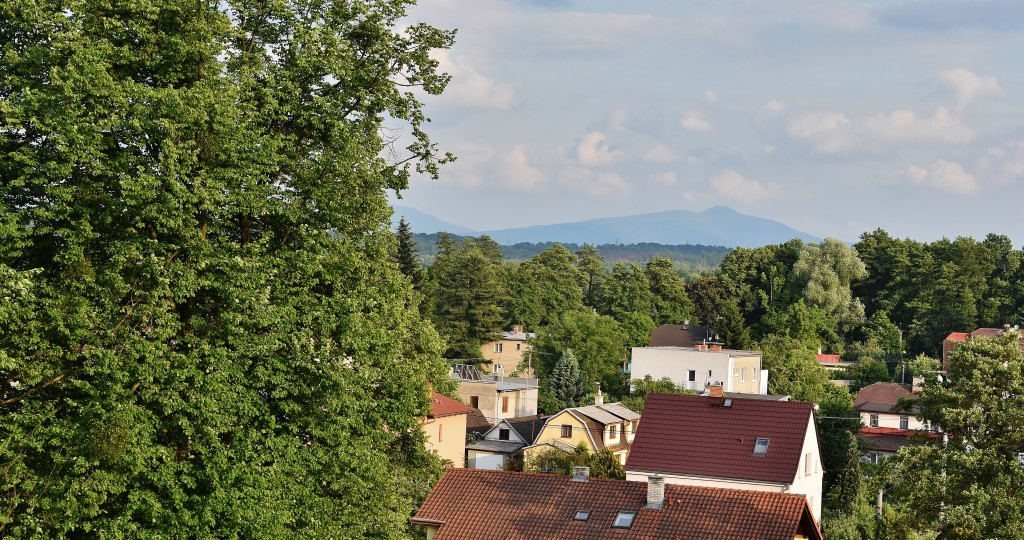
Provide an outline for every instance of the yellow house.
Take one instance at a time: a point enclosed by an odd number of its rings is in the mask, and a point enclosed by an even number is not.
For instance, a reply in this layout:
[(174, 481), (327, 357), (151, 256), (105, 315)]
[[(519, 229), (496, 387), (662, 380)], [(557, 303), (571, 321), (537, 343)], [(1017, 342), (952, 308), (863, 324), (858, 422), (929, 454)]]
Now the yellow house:
[(465, 452), (467, 421), (467, 415), (474, 410), (466, 405), (436, 392), (431, 392), (431, 413), (421, 421), (421, 428), (426, 436), (426, 450), (435, 452), (443, 459), (450, 461), (453, 467), (460, 468), (465, 467)]
[(620, 464), (625, 464), (631, 444), (640, 420), (640, 415), (619, 403), (603, 404), (601, 396), (598, 395), (595, 405), (564, 409), (547, 419), (543, 428), (535, 443), (523, 449), (524, 457), (528, 460), (539, 452), (552, 447), (569, 452), (582, 442), (591, 453), (607, 449), (613, 452)]
[(532, 333), (526, 333), (522, 326), (517, 325), (510, 331), (504, 332), (501, 339), (485, 343), (481, 347), (481, 356), (490, 362), (492, 374), (508, 376), (518, 372), (527, 377), (532, 376), (532, 367), (528, 363), (524, 364), (524, 358), (526, 358), (529, 351), (527, 340), (536, 336)]

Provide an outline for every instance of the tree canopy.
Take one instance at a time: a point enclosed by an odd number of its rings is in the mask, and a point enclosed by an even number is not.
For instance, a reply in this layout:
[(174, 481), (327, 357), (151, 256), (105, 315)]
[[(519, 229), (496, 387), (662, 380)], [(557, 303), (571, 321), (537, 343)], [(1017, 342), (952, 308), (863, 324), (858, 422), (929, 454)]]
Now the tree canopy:
[[(388, 193), (404, 189), (413, 169), (435, 176), (440, 157), (422, 128), (427, 120), (412, 87), (438, 94), (448, 80), (427, 53), (451, 45), (453, 34), (418, 23), (401, 23), (407, 2), (201, 1), (70, 2), (14, 0), (0, 5), (0, 377), (0, 537), (45, 538), (94, 536), (148, 538), (404, 537), (409, 515), (440, 470), (436, 457), (424, 452), (419, 420), (429, 411), (428, 380), (440, 391), (451, 391), (438, 335), (419, 317), (412, 288), (393, 261), (396, 241), (389, 229)], [(384, 121), (405, 130), (401, 145)]]

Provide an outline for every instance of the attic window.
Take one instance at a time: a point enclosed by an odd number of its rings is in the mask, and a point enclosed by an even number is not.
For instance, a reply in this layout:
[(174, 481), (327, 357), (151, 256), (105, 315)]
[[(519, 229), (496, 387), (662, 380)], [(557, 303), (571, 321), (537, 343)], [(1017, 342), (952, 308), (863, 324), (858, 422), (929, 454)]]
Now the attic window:
[(630, 529), (636, 516), (636, 511), (630, 511), (620, 510), (616, 515), (611, 528), (619, 528)]
[(589, 510), (578, 510), (575, 514), (573, 519), (576, 521), (581, 521), (586, 522), (589, 518), (591, 511)]
[(769, 438), (757, 438), (755, 442), (753, 453), (756, 456), (762, 456), (766, 455), (768, 448), (769, 442)]

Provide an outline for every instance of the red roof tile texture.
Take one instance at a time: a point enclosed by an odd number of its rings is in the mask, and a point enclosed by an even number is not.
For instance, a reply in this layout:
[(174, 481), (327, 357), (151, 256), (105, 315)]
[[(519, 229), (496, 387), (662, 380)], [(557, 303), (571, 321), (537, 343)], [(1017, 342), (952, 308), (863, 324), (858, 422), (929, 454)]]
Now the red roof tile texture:
[(471, 414), (475, 409), (458, 401), (436, 392), (431, 391), (431, 412), (428, 417), (436, 418), (461, 414)]
[[(802, 455), (806, 431), (812, 423), (813, 404), (804, 402), (789, 402), (733, 398), (729, 407), (724, 406), (724, 400), (701, 396), (649, 394), (626, 465), (626, 470), (750, 480), (774, 483), (789, 483), (795, 480)], [(752, 452), (757, 438), (769, 438), (769, 444), (766, 455), (758, 456)]]
[[(665, 485), (665, 505), (660, 509), (646, 509), (647, 483), (592, 478), (585, 482), (575, 482), (564, 476), (469, 469), (448, 469), (412, 520), (414, 524), (442, 524), (434, 540), (525, 539), (609, 539), (698, 540), (723, 539), (792, 540), (799, 530), (815, 540), (822, 538), (803, 495), (675, 485)], [(631, 528), (611, 528), (620, 509), (637, 512)], [(590, 510), (587, 521), (575, 521), (574, 516), (578, 510)]]
[(817, 354), (816, 356), (818, 363), (837, 363), (841, 361), (841, 355), (835, 354)]
[(864, 406), (870, 403), (881, 404), (889, 404), (894, 405), (903, 397), (912, 397), (912, 392), (902, 385), (897, 383), (885, 382), (877, 382), (861, 389), (857, 394), (854, 405), (854, 409), (859, 411)]
[(874, 449), (891, 452), (896, 452), (899, 448), (912, 444), (918, 439), (922, 441), (931, 440), (940, 438), (940, 434), (921, 430), (902, 430), (895, 428), (878, 427), (880, 428), (862, 427), (856, 436), (867, 442), (869, 449)]

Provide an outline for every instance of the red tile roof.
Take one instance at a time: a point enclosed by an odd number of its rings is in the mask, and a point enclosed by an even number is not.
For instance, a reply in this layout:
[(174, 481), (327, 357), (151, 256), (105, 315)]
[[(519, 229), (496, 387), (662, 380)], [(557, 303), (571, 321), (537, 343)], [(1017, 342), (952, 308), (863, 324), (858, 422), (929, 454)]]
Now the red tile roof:
[[(470, 469), (448, 469), (412, 520), (412, 524), (441, 526), (434, 540), (523, 539), (615, 539), (638, 538), (653, 540), (700, 540), (723, 539), (792, 540), (799, 530), (812, 539), (822, 539), (803, 495), (676, 485), (665, 485), (665, 505), (660, 509), (646, 509), (647, 483), (592, 478), (585, 482), (575, 482), (565, 476)], [(631, 529), (612, 528), (613, 520), (620, 509), (637, 512)], [(574, 516), (579, 509), (591, 511), (588, 521), (575, 521)]]
[[(902, 385), (897, 383), (885, 382), (877, 382), (861, 389), (857, 394), (854, 405), (854, 409), (858, 411), (870, 404), (881, 404), (894, 405), (903, 397), (912, 397), (912, 392)], [(873, 410), (878, 410), (878, 406), (874, 407), (867, 407)], [(891, 408), (885, 408), (886, 411)]]
[[(795, 479), (802, 455), (806, 431), (813, 418), (813, 404), (804, 402), (760, 400), (733, 398), (729, 407), (724, 406), (723, 399), (700, 396), (649, 394), (626, 465), (627, 470), (751, 480), (776, 483), (791, 483)], [(752, 453), (757, 438), (769, 438), (769, 446), (766, 455), (756, 456)]]
[(436, 418), (461, 414), (469, 414), (476, 409), (436, 392), (431, 391), (431, 411), (428, 417)]
[(916, 436), (924, 440), (940, 439), (940, 434), (923, 430), (903, 430), (895, 428), (880, 427), (876, 428), (866, 427), (862, 427), (858, 433), (858, 437), (866, 441), (870, 449), (875, 449), (884, 451), (895, 452), (901, 447), (911, 444), (910, 438)]
[(958, 341), (962, 342), (967, 340), (970, 334), (965, 332), (953, 332), (948, 335), (945, 339), (949, 341)]
[(837, 363), (841, 361), (841, 355), (835, 354), (817, 354), (817, 361), (821, 363)]

